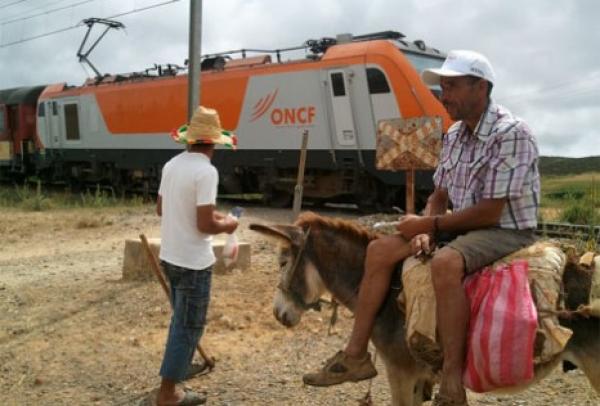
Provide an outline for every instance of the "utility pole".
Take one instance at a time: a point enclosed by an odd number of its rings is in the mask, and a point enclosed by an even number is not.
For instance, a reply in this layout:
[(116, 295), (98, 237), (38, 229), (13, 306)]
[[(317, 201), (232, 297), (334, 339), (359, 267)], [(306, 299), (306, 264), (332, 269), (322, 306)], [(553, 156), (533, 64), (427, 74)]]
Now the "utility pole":
[[(189, 41), (188, 74), (188, 122), (190, 121), (196, 108), (200, 103), (201, 88), (200, 75), (201, 40), (202, 10), (202, 0), (190, 0), (190, 18)], [(211, 371), (214, 366), (214, 359), (206, 354), (198, 343), (197, 349)]]
[(189, 41), (188, 74), (188, 121), (190, 120), (195, 110), (200, 103), (201, 97), (200, 67), (201, 49), (202, 1), (203, 0), (190, 0), (190, 18)]

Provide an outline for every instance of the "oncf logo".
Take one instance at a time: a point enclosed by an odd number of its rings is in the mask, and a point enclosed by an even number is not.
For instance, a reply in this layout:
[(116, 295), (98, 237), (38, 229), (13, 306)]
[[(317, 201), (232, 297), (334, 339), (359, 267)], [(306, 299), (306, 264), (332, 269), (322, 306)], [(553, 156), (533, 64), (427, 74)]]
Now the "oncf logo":
[(271, 109), (278, 93), (278, 88), (276, 90), (261, 98), (253, 107), (253, 113), (250, 119), (250, 122), (254, 122), (267, 114), (270, 109), (269, 117), (271, 124), (278, 126), (301, 125), (312, 125), (316, 115), (316, 109), (314, 106), (288, 107), (276, 107)]
[(273, 109), (270, 116), (271, 122), (275, 125), (294, 125), (296, 124), (309, 125), (313, 123), (315, 115), (315, 106), (305, 106), (307, 107), (293, 108), (277, 108)]

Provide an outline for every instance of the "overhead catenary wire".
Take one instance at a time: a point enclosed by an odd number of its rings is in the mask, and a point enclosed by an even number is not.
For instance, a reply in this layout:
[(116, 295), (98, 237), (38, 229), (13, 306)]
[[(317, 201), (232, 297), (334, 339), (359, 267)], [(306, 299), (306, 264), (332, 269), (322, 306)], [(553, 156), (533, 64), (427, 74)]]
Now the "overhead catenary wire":
[(18, 18), (16, 17), (26, 16), (26, 17), (33, 12), (37, 12), (39, 10), (46, 9), (47, 12), (50, 7), (57, 5), (56, 4), (67, 2), (66, 1), (68, 0), (55, 0), (57, 1), (50, 2), (46, 2), (43, 7), (39, 7), (32, 9), (27, 9), (27, 11), (18, 11), (11, 15), (4, 17), (0, 20), (0, 26), (2, 23)]
[(12, 6), (17, 4), (25, 2), (27, 0), (16, 0), (12, 2), (7, 4), (1, 5), (0, 4), (0, 9), (4, 9)]
[(562, 82), (515, 94), (509, 94), (499, 98), (502, 103), (507, 103), (511, 105), (521, 105), (535, 103), (551, 100), (564, 102), (580, 98), (584, 98), (590, 95), (600, 93), (600, 72), (595, 71), (579, 79), (566, 82)]
[(41, 16), (43, 16), (78, 6), (84, 4), (92, 2), (97, 0), (84, 0), (57, 8), (40, 12), (36, 14), (27, 15), (27, 16), (14, 19), (11, 19), (0, 21), (0, 25), (6, 25), (31, 19)]
[[(10, 42), (4, 44), (0, 44), (0, 48), (3, 48), (19, 44), (41, 38), (64, 32), (80, 27), (82, 23), (77, 23), (77, 24), (70, 26), (65, 27), (52, 31), (22, 39)], [(179, 0), (169, 0), (163, 2), (139, 8), (135, 8), (129, 11), (108, 16), (103, 17), (101, 18), (107, 19), (111, 19), (145, 11), (151, 9), (167, 5), (173, 3), (181, 1)], [(90, 2), (96, 0), (84, 0), (83, 2), (77, 3), (80, 4)]]

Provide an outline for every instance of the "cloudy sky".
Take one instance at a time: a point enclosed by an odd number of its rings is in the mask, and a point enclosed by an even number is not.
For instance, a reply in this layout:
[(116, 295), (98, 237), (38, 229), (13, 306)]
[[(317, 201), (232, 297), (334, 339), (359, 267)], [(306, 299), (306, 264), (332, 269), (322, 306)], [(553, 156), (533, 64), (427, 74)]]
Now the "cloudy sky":
[[(401, 31), (409, 40), (422, 39), (429, 45), (444, 51), (455, 49), (475, 49), (487, 55), (496, 70), (497, 84), (494, 90), (495, 99), (526, 120), (537, 134), (542, 154), (575, 157), (600, 155), (600, 50), (600, 0), (308, 0), (296, 1), (270, 0), (204, 0), (203, 5), (202, 54), (241, 48), (271, 49), (299, 45), (308, 39), (345, 33), (361, 34), (386, 30)], [(92, 72), (81, 67), (75, 55), (86, 29), (82, 26), (30, 41), (23, 40), (76, 26), (83, 18), (123, 15), (117, 19), (127, 26), (124, 31), (111, 31), (89, 57), (102, 73), (138, 71), (157, 63), (183, 63), (188, 51), (189, 0), (0, 0), (0, 89), (13, 87), (66, 81), (79, 86)], [(168, 4), (143, 11), (132, 12), (162, 3)]]

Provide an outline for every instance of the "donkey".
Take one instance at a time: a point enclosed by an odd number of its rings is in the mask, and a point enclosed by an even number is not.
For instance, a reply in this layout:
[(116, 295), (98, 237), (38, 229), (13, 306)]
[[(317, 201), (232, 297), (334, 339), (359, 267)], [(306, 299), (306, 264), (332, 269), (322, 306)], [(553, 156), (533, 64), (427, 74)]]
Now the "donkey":
[[(273, 225), (251, 224), (250, 229), (283, 242), (279, 257), (280, 279), (274, 299), (273, 312), (277, 320), (286, 327), (292, 327), (298, 324), (303, 313), (309, 309), (316, 308), (323, 293), (328, 290), (338, 302), (353, 312), (357, 302), (357, 293), (364, 270), (363, 266), (368, 243), (373, 239), (378, 238), (376, 234), (350, 221), (320, 216), (309, 211), (301, 215), (293, 225)], [(412, 357), (405, 341), (404, 316), (397, 306), (396, 300), (399, 290), (391, 289), (377, 316), (371, 339), (384, 362), (391, 391), (393, 406), (415, 406), (430, 398), (431, 390), (436, 379), (433, 369)], [(567, 360), (583, 370), (595, 389), (600, 392), (600, 321), (596, 318), (569, 320), (565, 325), (575, 331), (563, 354), (536, 371), (536, 381), (547, 375), (562, 360)], [(576, 272), (565, 272), (566, 285), (572, 289), (572, 294), (567, 294), (567, 304), (573, 309), (586, 301), (585, 289), (589, 293), (591, 275)]]

